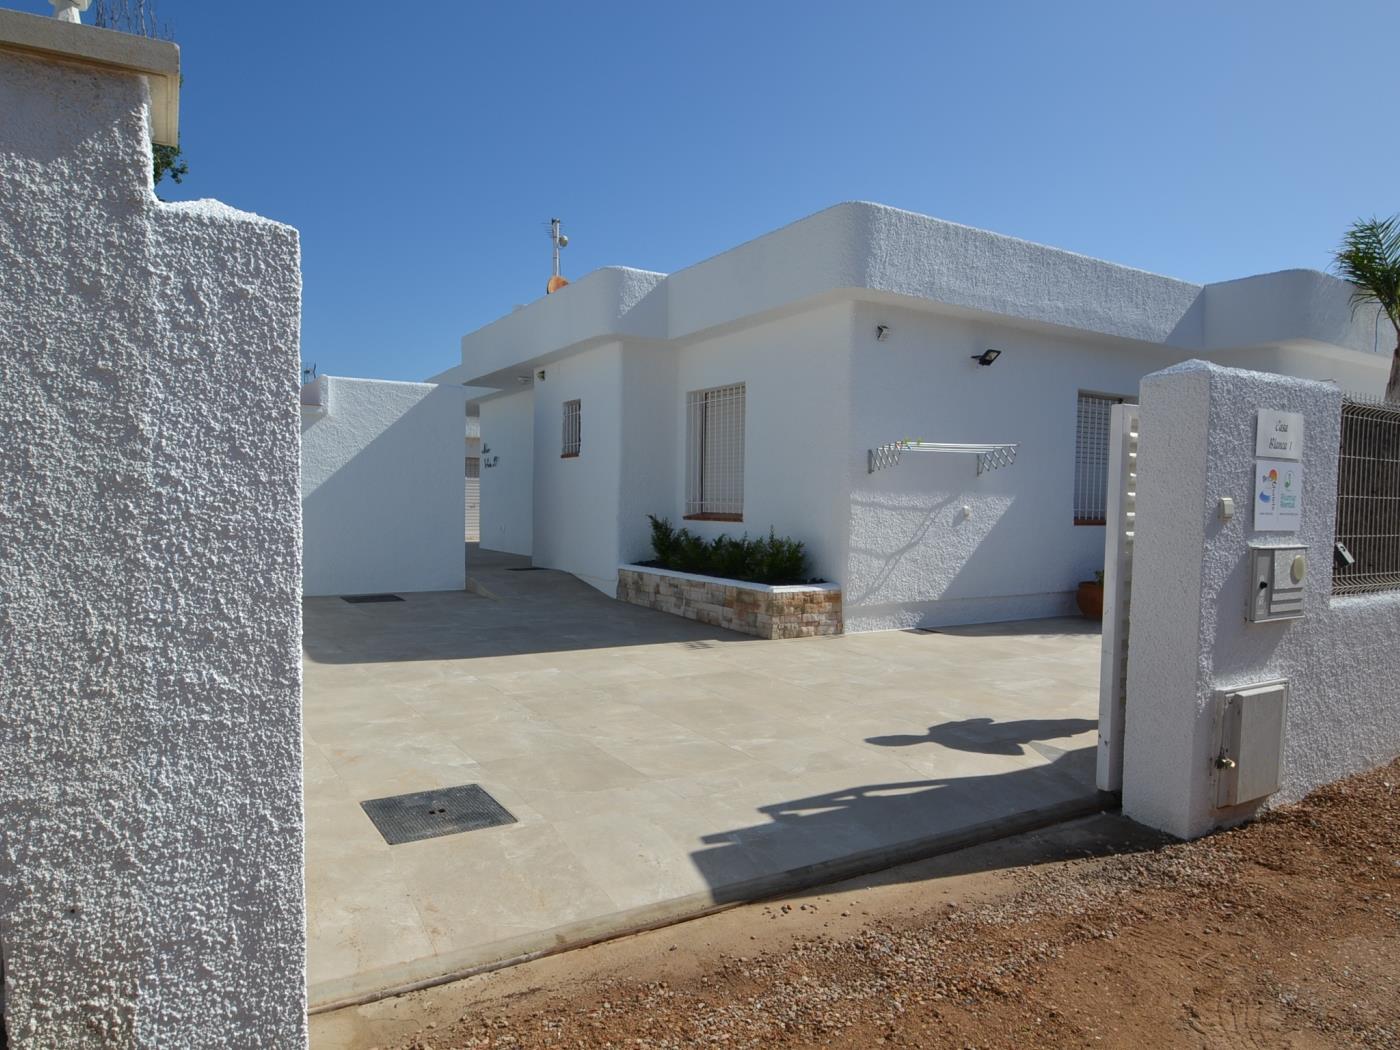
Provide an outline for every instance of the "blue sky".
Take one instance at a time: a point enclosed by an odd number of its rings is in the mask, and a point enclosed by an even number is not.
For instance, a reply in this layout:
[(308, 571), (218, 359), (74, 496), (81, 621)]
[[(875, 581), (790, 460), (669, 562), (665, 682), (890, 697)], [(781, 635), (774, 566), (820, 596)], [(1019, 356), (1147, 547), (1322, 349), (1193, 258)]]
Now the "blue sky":
[[(1200, 282), (1295, 266), (1324, 268), (1345, 225), (1357, 216), (1400, 211), (1400, 141), (1393, 124), (1400, 3), (1321, 0), (1008, 3), (748, 2), (313, 3), (156, 0), (183, 51), (182, 134), (190, 176), (159, 191), (169, 199), (213, 197), (300, 228), (304, 270), (303, 358), (334, 374), (419, 379), (457, 362), (460, 335), (541, 294), (550, 269), (546, 221), (558, 214), (572, 239), (563, 268), (572, 277), (609, 263), (672, 271), (843, 199), (870, 199)], [(3, 0), (8, 6), (48, 13), (47, 0)]]

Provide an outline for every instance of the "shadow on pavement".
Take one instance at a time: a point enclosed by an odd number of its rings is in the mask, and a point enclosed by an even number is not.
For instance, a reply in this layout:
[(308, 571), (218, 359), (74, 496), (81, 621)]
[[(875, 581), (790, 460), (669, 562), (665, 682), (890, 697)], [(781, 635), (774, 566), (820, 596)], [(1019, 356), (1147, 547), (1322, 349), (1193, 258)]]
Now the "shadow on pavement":
[(1077, 718), (1051, 719), (1031, 719), (997, 722), (988, 716), (943, 723), (930, 727), (925, 735), (901, 734), (866, 738), (867, 743), (884, 747), (902, 747), (933, 743), (960, 751), (999, 755), (1024, 755), (1027, 745), (1033, 742), (1071, 737), (1095, 729), (1097, 720)]
[(716, 903), (748, 900), (820, 886), (1116, 808), (1116, 799), (1095, 789), (1096, 745), (1066, 751), (1048, 749), (1055, 757), (1042, 765), (993, 774), (867, 784), (757, 807), (765, 821), (704, 836), (705, 848), (691, 853), (691, 860), (710, 886)]

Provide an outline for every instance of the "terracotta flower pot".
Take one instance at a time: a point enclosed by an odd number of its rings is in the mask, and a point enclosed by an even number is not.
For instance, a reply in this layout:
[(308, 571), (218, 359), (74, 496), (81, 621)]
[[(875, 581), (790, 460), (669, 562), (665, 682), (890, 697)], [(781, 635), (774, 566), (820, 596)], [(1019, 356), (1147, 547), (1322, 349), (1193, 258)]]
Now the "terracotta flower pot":
[(1083, 581), (1078, 584), (1076, 598), (1079, 609), (1084, 617), (1092, 620), (1101, 621), (1103, 617), (1103, 584), (1093, 581)]

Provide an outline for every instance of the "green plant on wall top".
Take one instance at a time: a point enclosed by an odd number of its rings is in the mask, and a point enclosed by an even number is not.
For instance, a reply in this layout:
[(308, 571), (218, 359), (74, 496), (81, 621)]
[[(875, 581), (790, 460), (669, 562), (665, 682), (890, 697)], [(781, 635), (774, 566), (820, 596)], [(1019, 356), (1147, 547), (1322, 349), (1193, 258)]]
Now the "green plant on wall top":
[(1353, 309), (1373, 303), (1388, 318), (1395, 332), (1396, 340), (1385, 396), (1386, 401), (1400, 402), (1400, 214), (1385, 220), (1376, 218), (1356, 222), (1349, 228), (1335, 257), (1335, 269), (1339, 276), (1351, 282), (1355, 287), (1352, 297)]
[(796, 584), (808, 582), (805, 544), (787, 537), (778, 537), (771, 528), (768, 536), (751, 539), (746, 535), (736, 538), (723, 534), (709, 541), (685, 528), (677, 530), (669, 520), (649, 515), (654, 555), (653, 566), (683, 572), (765, 584)]
[[(96, 0), (94, 7), (94, 26), (151, 38), (168, 40), (172, 38), (170, 29), (159, 22), (154, 0)], [(152, 144), (153, 184), (158, 185), (168, 175), (177, 185), (188, 172), (188, 164), (182, 159), (181, 147)]]

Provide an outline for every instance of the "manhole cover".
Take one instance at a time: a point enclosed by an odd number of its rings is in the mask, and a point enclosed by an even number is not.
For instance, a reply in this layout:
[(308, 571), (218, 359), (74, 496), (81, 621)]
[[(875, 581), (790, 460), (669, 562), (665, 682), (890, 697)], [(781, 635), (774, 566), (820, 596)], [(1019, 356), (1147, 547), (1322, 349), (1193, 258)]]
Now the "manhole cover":
[(478, 784), (469, 784), (363, 801), (361, 805), (388, 844), (392, 845), (515, 823), (516, 819)]
[(342, 600), (350, 604), (399, 602), (405, 601), (400, 596), (393, 594), (365, 594), (357, 595), (342, 596)]

